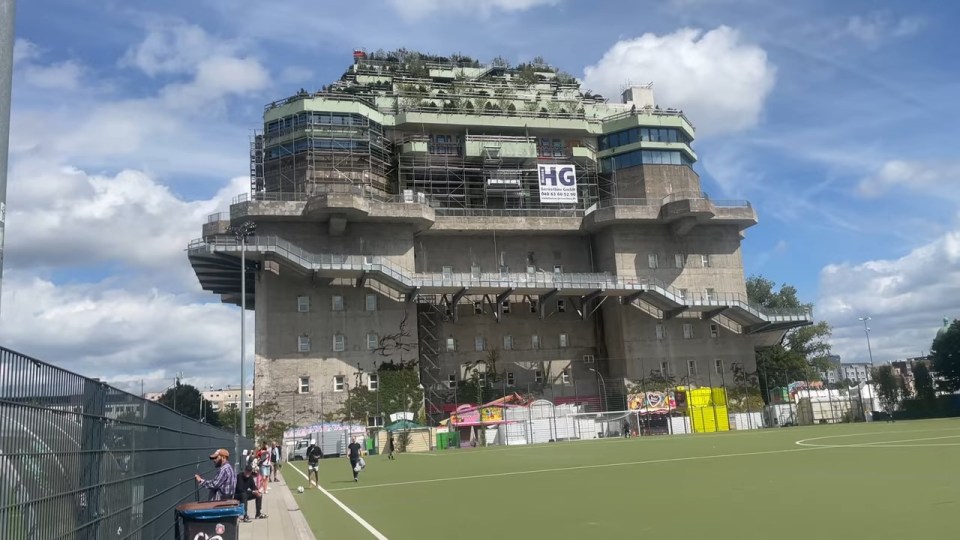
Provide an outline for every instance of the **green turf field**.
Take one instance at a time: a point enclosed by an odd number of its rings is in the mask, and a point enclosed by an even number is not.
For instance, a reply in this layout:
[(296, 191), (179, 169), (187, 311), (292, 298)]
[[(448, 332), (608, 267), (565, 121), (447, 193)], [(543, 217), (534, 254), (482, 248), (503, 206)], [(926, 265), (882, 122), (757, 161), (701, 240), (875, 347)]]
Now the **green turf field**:
[[(318, 538), (411, 540), (425, 538), (478, 539), (501, 538), (568, 539), (670, 537), (715, 539), (952, 538), (960, 534), (960, 420), (925, 421), (814, 426), (683, 436), (665, 436), (448, 451), (428, 455), (400, 454), (394, 462), (379, 456), (369, 457), (359, 483), (355, 484), (345, 458), (321, 461), (321, 484), (332, 495), (383, 536), (376, 536), (317, 489), (294, 495)], [(305, 478), (288, 466), (281, 470), (291, 490), (306, 483)], [(293, 462), (295, 469), (305, 471), (304, 462)]]

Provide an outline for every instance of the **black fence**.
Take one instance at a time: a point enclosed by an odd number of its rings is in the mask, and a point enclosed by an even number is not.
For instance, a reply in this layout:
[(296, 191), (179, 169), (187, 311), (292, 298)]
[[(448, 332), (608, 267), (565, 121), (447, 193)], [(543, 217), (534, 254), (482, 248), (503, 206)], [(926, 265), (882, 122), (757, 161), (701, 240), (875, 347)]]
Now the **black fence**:
[(205, 490), (198, 490), (195, 473), (211, 479), (215, 470), (208, 456), (218, 448), (228, 449), (235, 464), (242, 450), (252, 448), (251, 441), (178, 414), (164, 406), (117, 389), (95, 379), (87, 378), (0, 347), (0, 540), (109, 539), (174, 539), (176, 505), (208, 498)]

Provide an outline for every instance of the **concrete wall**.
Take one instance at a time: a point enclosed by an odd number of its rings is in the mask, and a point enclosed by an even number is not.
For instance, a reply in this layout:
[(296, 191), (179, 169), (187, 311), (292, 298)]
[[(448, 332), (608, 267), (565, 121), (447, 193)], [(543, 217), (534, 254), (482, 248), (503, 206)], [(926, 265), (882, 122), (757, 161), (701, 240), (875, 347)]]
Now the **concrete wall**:
[[(672, 193), (685, 192), (698, 192), (702, 189), (699, 177), (692, 168), (681, 165), (638, 165), (638, 166), (620, 169), (615, 172), (616, 185), (615, 190), (617, 198), (643, 198), (660, 200)], [(607, 174), (612, 178), (614, 173)]]
[[(256, 380), (258, 401), (274, 400), (292, 403), (299, 399), (299, 409), (308, 408), (314, 422), (319, 415), (321, 405), (319, 395), (324, 394), (324, 412), (331, 412), (339, 406), (346, 393), (334, 391), (334, 376), (343, 375), (349, 388), (355, 385), (358, 365), (366, 373), (374, 372), (375, 363), (400, 359), (398, 355), (382, 356), (367, 348), (367, 334), (372, 333), (380, 337), (398, 332), (405, 314), (408, 318), (405, 327), (409, 335), (405, 341), (415, 344), (417, 340), (415, 305), (395, 302), (381, 295), (377, 295), (377, 311), (365, 311), (366, 294), (377, 294), (370, 289), (350, 286), (335, 286), (330, 279), (312, 279), (281, 269), (281, 274), (261, 271), (256, 292), (257, 311), (256, 320)], [(297, 395), (299, 377), (310, 377), (310, 395)], [(310, 310), (305, 313), (298, 312), (297, 298), (302, 295), (310, 297)], [(298, 352), (298, 338), (302, 335), (310, 337), (310, 352)], [(332, 295), (343, 295), (344, 311), (332, 311)], [(333, 351), (333, 338), (337, 333), (344, 337), (345, 351)], [(408, 360), (416, 353), (410, 351), (403, 360)], [(301, 409), (297, 414), (303, 414), (306, 422), (307, 413)]]
[(592, 268), (588, 237), (577, 235), (496, 235), (489, 234), (443, 235), (418, 235), (415, 241), (416, 272), (441, 272), (444, 266), (452, 266), (455, 273), (470, 273), (472, 265), (479, 265), (482, 273), (494, 273), (499, 272), (501, 262), (509, 267), (512, 273), (525, 273), (530, 253), (538, 271), (553, 272), (555, 265), (563, 265), (563, 272), (592, 272)]
[[(492, 313), (492, 305), (483, 305), (483, 314), (475, 314), (473, 304), (460, 304), (458, 322), (444, 322), (439, 327), (441, 380), (446, 381), (449, 375), (457, 375), (458, 380), (465, 378), (464, 363), (487, 359), (492, 349), (496, 349), (498, 356), (497, 371), (514, 373), (516, 388), (523, 390), (536, 383), (535, 371), (542, 370), (547, 384), (560, 385), (562, 381), (561, 372), (570, 366), (570, 394), (573, 394), (573, 380), (580, 395), (596, 394), (596, 374), (587, 370), (595, 365), (584, 364), (583, 355), (596, 355), (592, 322), (581, 320), (569, 299), (554, 297), (545, 303), (546, 317), (541, 321), (538, 314), (530, 312), (529, 304), (518, 301), (510, 303), (510, 313), (505, 314), (503, 323), (497, 323)], [(513, 346), (511, 350), (504, 350), (504, 336), (512, 336)], [(447, 338), (454, 338), (457, 351), (447, 351)], [(484, 338), (485, 350), (476, 351), (477, 336)], [(562, 313), (557, 311), (557, 300), (565, 300), (567, 310)], [(568, 347), (560, 347), (560, 334), (567, 334)], [(540, 349), (533, 349), (533, 335), (539, 336)]]
[(394, 223), (381, 223), (347, 222), (342, 234), (331, 236), (329, 222), (283, 222), (257, 221), (257, 234), (261, 236), (278, 236), (314, 253), (350, 255), (375, 255), (387, 257), (395, 264), (407, 269), (414, 269), (414, 252), (413, 248), (414, 226)]

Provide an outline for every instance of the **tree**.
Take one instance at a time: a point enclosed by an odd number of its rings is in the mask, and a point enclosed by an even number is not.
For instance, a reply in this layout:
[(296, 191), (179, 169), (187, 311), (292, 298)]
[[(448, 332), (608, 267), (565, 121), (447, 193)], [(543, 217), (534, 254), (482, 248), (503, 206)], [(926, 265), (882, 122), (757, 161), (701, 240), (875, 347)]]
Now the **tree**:
[(916, 398), (926, 407), (932, 407), (936, 398), (933, 379), (927, 366), (926, 363), (920, 362), (913, 369), (914, 383)]
[(219, 416), (213, 411), (212, 403), (202, 398), (199, 390), (194, 386), (187, 384), (181, 384), (178, 379), (174, 387), (167, 389), (158, 400), (158, 402), (188, 417), (204, 421), (220, 428)]
[[(832, 348), (827, 341), (833, 331), (827, 322), (821, 321), (813, 325), (789, 330), (781, 344), (763, 348), (757, 351), (757, 379), (764, 399), (769, 400), (769, 390), (776, 387), (781, 387), (798, 380), (820, 380), (820, 371), (826, 371), (831, 365), (828, 359)], [(748, 301), (765, 309), (803, 308), (812, 309), (812, 304), (804, 304), (800, 302), (795, 288), (783, 283), (777, 291), (774, 282), (760, 276), (752, 276), (746, 282)]]
[(888, 365), (884, 365), (873, 369), (871, 374), (872, 380), (876, 383), (878, 395), (882, 408), (892, 410), (896, 408), (903, 396), (905, 385), (903, 379), (894, 372), (892, 366)]
[(378, 366), (378, 390), (370, 390), (367, 386), (357, 385), (348, 390), (346, 400), (336, 415), (345, 421), (366, 423), (368, 418), (377, 415), (378, 410), (382, 417), (398, 412), (419, 412), (423, 405), (423, 391), (420, 387), (418, 369), (415, 362), (403, 363), (386, 362)]
[[(234, 431), (236, 433), (240, 433), (240, 412), (237, 404), (228, 404), (219, 412), (218, 417), (219, 425), (225, 429)], [(249, 435), (255, 433), (254, 410), (249, 408), (246, 415), (246, 431)]]
[(276, 402), (270, 401), (265, 401), (258, 404), (249, 418), (252, 418), (255, 426), (253, 431), (259, 441), (269, 442), (274, 441), (279, 443), (283, 438), (283, 433), (292, 425), (277, 419), (281, 411), (279, 406)]
[(940, 379), (940, 386), (944, 391), (953, 392), (960, 389), (960, 320), (955, 320), (943, 331), (938, 333), (931, 346), (930, 355), (932, 359), (933, 369)]

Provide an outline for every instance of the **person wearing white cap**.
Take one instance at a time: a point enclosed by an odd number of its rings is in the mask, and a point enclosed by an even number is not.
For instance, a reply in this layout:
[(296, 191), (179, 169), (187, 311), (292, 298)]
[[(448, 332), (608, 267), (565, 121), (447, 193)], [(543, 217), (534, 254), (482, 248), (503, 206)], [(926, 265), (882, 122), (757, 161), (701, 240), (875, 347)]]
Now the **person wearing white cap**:
[[(306, 451), (306, 456), (308, 463), (308, 489), (314, 485), (319, 485), (318, 471), (319, 461), (323, 456), (322, 449), (317, 445), (315, 439), (311, 438), (310, 443)], [(314, 480), (310, 480), (310, 475), (313, 475)]]

